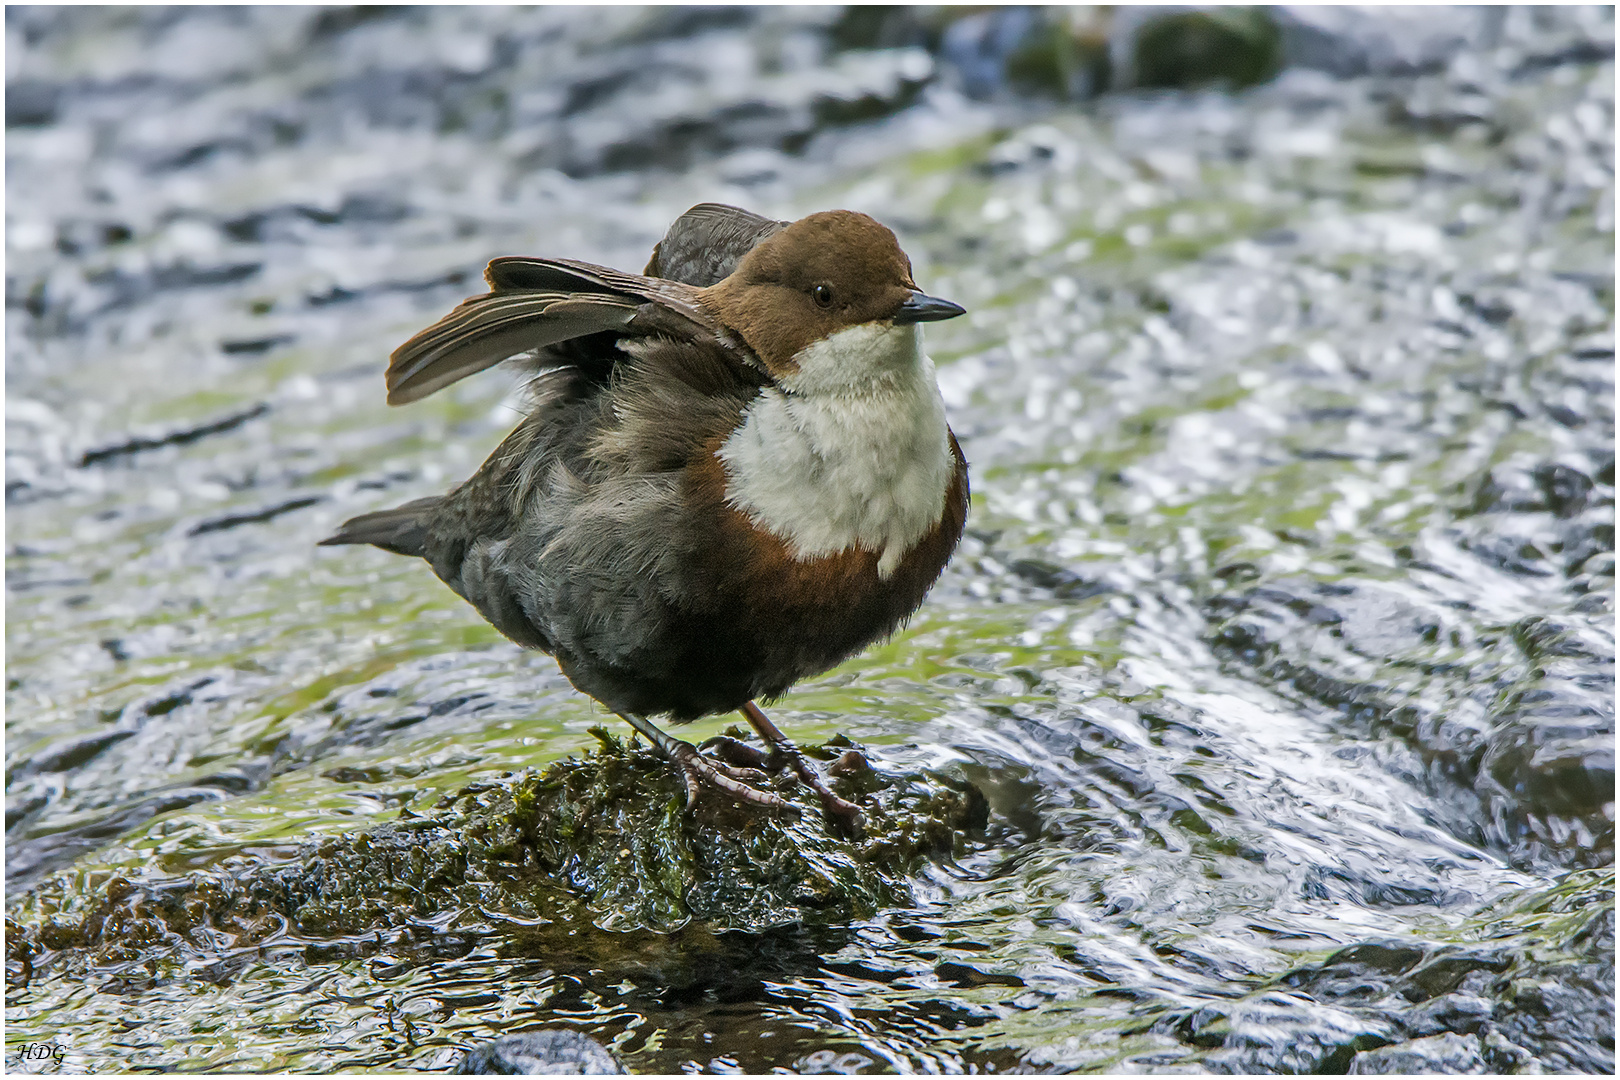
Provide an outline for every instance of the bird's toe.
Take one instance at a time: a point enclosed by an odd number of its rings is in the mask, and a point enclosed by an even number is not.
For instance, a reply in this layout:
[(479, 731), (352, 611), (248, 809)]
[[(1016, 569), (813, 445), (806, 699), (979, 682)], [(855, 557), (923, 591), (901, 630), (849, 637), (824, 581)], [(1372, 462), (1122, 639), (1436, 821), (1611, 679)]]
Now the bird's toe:
[(685, 777), (688, 794), (688, 807), (694, 806), (705, 789), (719, 791), (741, 802), (777, 809), (788, 809), (792, 805), (779, 796), (756, 787), (749, 781), (767, 782), (766, 774), (750, 769), (740, 769), (706, 758), (688, 743), (680, 743), (674, 755)]

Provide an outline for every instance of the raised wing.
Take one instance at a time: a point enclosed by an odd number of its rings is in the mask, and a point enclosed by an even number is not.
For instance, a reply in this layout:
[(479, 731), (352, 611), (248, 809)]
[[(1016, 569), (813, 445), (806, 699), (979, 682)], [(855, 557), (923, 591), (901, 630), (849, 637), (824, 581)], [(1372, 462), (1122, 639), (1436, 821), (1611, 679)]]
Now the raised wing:
[(434, 325), (420, 332), (393, 352), (386, 376), (389, 404), (410, 403), (510, 357), (605, 331), (632, 332), (636, 323), (667, 326), (672, 318), (707, 328), (712, 324), (689, 288), (571, 260), (506, 257), (492, 261), (484, 274), (493, 292), (467, 300)]

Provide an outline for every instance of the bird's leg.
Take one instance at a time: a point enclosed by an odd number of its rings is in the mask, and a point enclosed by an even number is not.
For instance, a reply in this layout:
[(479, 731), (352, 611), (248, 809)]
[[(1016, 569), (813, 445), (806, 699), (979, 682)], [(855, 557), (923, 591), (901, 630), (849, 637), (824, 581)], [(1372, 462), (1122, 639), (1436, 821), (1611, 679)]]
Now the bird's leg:
[(827, 814), (853, 825), (860, 820), (861, 812), (858, 807), (833, 793), (810, 763), (806, 761), (793, 743), (766, 715), (753, 701), (748, 701), (740, 711), (750, 724), (772, 749), (773, 755), (780, 754), (792, 768), (801, 781), (815, 791)]
[(621, 712), (618, 716), (640, 733), (681, 768), (686, 785), (688, 808), (696, 804), (705, 783), (743, 802), (775, 808), (784, 808), (791, 805), (778, 796), (755, 788), (735, 777), (727, 766), (717, 764), (702, 756), (692, 744), (672, 737), (643, 717)]

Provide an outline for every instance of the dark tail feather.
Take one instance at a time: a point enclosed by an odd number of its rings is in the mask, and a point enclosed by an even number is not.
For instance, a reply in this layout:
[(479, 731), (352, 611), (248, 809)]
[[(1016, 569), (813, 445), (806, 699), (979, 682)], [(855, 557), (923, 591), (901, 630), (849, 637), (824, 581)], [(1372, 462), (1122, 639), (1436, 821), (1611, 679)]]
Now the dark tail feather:
[(428, 521), (444, 496), (434, 496), (416, 500), (393, 509), (361, 515), (346, 521), (334, 535), (319, 542), (320, 545), (371, 544), (394, 553), (411, 556), (425, 557)]

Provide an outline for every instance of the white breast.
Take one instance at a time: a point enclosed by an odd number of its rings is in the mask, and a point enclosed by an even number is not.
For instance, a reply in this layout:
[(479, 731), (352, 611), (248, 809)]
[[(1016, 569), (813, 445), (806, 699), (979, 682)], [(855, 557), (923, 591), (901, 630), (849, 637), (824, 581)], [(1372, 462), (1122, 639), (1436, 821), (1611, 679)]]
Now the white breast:
[(939, 523), (954, 469), (943, 405), (931, 360), (922, 352), (920, 327), (867, 324), (843, 330), (803, 350), (796, 358), (800, 371), (779, 381), (782, 390), (767, 388), (748, 410), (745, 420), (718, 451), (728, 475), (727, 501), (786, 544), (797, 559), (804, 560), (857, 548), (879, 554), (879, 576), (889, 578), (907, 552)]

